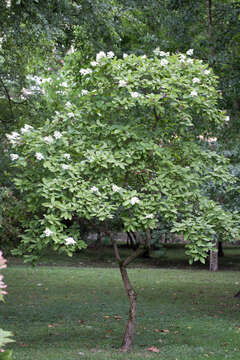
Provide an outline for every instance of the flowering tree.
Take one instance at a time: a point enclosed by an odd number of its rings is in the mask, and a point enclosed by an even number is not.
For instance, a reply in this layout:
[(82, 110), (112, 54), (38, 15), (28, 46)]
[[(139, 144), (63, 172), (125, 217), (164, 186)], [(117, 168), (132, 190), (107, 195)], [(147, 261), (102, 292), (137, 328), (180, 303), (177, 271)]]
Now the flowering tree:
[[(19, 169), (15, 184), (24, 194), (26, 214), (34, 214), (23, 222), (24, 232), (19, 248), (14, 254), (26, 254), (26, 260), (35, 261), (43, 248), (50, 245), (57, 250), (65, 251), (70, 255), (77, 249), (85, 247), (79, 222), (84, 221), (90, 226), (109, 235), (112, 242), (130, 304), (129, 317), (121, 349), (126, 352), (132, 346), (136, 319), (136, 294), (130, 283), (126, 267), (151, 245), (151, 229), (155, 229), (159, 216), (173, 223), (173, 231), (184, 234), (187, 244), (187, 252), (192, 261), (197, 260), (204, 262), (209, 250), (214, 247), (214, 237), (220, 228), (226, 239), (234, 239), (238, 232), (236, 215), (225, 211), (215, 202), (209, 199), (203, 191), (204, 185), (210, 181), (217, 183), (221, 181), (230, 183), (234, 180), (226, 171), (226, 160), (210, 150), (203, 150), (200, 138), (210, 136), (215, 128), (227, 120), (226, 114), (217, 108), (218, 97), (216, 77), (206, 65), (192, 57), (193, 49), (184, 54), (170, 54), (156, 49), (152, 57), (129, 55), (124, 55), (122, 59), (116, 58), (112, 52), (100, 52), (87, 68), (80, 68), (76, 52), (70, 55), (61, 73), (44, 84), (45, 95), (52, 118), (46, 120), (42, 127), (35, 129), (28, 125), (15, 132), (7, 135), (13, 149), (10, 156), (14, 165)], [(121, 259), (116, 242), (112, 239), (111, 232), (116, 218), (124, 231), (134, 231), (139, 240), (140, 247), (126, 259)], [(72, 226), (66, 227), (63, 220), (72, 220)]]

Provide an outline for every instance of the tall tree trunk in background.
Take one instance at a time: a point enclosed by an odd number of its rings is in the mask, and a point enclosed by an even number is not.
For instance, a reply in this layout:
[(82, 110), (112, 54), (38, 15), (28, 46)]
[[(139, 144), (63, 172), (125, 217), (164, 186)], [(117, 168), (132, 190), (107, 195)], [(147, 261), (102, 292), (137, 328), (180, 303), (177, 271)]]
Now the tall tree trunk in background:
[(215, 51), (214, 40), (214, 31), (213, 27), (212, 8), (212, 0), (206, 0), (207, 18), (207, 27), (209, 46), (209, 53), (211, 57), (211, 64), (215, 63), (214, 62)]
[(209, 270), (214, 272), (218, 271), (218, 241), (216, 241), (215, 246), (216, 244), (216, 249), (214, 249), (210, 251), (209, 266)]

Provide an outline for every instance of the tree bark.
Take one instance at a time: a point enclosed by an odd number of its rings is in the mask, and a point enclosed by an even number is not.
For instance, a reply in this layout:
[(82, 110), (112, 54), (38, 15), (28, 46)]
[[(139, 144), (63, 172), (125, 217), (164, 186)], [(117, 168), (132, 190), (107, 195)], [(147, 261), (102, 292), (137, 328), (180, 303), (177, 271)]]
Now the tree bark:
[(129, 298), (130, 306), (127, 324), (126, 326), (124, 335), (121, 347), (121, 352), (126, 352), (130, 350), (133, 344), (134, 338), (135, 329), (136, 321), (136, 300), (137, 296), (130, 282), (127, 272), (126, 267), (122, 265), (119, 266), (124, 286), (126, 291)]
[(216, 241), (216, 249), (214, 249), (210, 251), (209, 268), (210, 271), (214, 272), (218, 271), (218, 241)]

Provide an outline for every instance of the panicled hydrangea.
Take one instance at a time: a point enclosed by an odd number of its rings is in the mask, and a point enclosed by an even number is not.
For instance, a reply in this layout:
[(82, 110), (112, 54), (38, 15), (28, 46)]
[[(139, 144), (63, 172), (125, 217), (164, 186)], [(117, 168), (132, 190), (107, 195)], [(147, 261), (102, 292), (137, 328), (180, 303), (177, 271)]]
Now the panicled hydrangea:
[(100, 190), (95, 186), (94, 186), (89, 190), (92, 192), (97, 192)]
[(54, 137), (57, 139), (59, 139), (63, 136), (62, 135), (59, 131), (55, 131), (54, 133)]
[(193, 90), (190, 95), (191, 96), (197, 96), (198, 95), (197, 91)]
[(193, 49), (189, 49), (186, 53), (188, 56), (192, 56), (194, 51)]
[(44, 232), (45, 236), (48, 237), (54, 234), (55, 233), (48, 228), (46, 228)]
[(68, 245), (75, 245), (76, 243), (76, 241), (71, 237), (69, 237), (65, 239), (65, 244)]
[(100, 51), (96, 56), (96, 60), (98, 63), (101, 59), (106, 57), (106, 53), (104, 51)]
[(194, 78), (193, 78), (192, 82), (195, 83), (200, 83), (200, 79), (196, 77)]
[(84, 76), (85, 76), (92, 73), (92, 69), (88, 68), (86, 69), (80, 69), (80, 74)]
[(109, 58), (113, 58), (114, 56), (114, 52), (110, 51), (108, 52), (107, 53), (107, 57)]
[(13, 154), (15, 153), (11, 154), (10, 153), (10, 157), (12, 161), (14, 161), (18, 159), (19, 159), (19, 155), (17, 154)]
[(120, 187), (118, 187), (118, 186), (114, 184), (113, 186), (112, 184), (112, 188), (113, 192), (120, 192)]
[(44, 158), (43, 154), (39, 152), (38, 151), (35, 155), (36, 159), (39, 160), (43, 160)]
[(131, 92), (131, 96), (134, 98), (137, 98), (141, 95), (137, 92)]
[(43, 138), (44, 142), (47, 142), (45, 143), (50, 144), (54, 142), (54, 140), (52, 136), (50, 135), (48, 136), (47, 136)]
[(132, 197), (130, 201), (131, 204), (133, 205), (140, 202), (140, 201), (138, 197)]
[(127, 86), (127, 81), (123, 80), (120, 80), (118, 86), (119, 87), (123, 87)]

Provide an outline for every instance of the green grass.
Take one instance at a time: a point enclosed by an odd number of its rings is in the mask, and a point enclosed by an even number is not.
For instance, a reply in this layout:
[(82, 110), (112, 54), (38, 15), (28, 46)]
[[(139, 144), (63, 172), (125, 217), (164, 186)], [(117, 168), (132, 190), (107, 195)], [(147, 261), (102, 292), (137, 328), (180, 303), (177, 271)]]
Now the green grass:
[[(134, 350), (126, 355), (118, 351), (127, 318), (128, 305), (118, 269), (113, 268), (111, 253), (106, 251), (103, 263), (98, 258), (98, 264), (106, 267), (85, 267), (85, 262), (90, 264), (94, 257), (90, 258), (83, 254), (72, 259), (46, 256), (42, 263), (51, 263), (55, 266), (39, 266), (35, 268), (16, 265), (16, 261), (10, 261), (9, 267), (4, 271), (5, 280), (8, 285), (9, 294), (5, 303), (0, 304), (1, 318), (1, 327), (14, 333), (16, 344), (8, 344), (14, 350), (14, 360), (68, 360), (87, 359), (106, 360), (156, 359), (169, 360), (232, 359), (240, 360), (240, 305), (232, 295), (240, 289), (239, 275), (237, 271), (229, 271), (213, 273), (195, 268), (191, 269), (187, 264), (185, 269), (175, 269), (157, 268), (156, 262), (150, 269), (144, 268), (149, 265), (145, 259), (139, 264), (142, 268), (134, 268), (129, 270), (130, 277), (138, 294), (138, 316)], [(235, 253), (230, 249), (224, 260), (226, 265), (230, 258), (232, 263)], [(146, 349), (153, 345), (161, 351), (155, 354)], [(174, 266), (183, 267), (182, 258)], [(181, 249), (174, 249), (174, 255), (180, 254)], [(170, 264), (173, 257), (164, 260)], [(106, 268), (107, 263), (110, 267)]]

